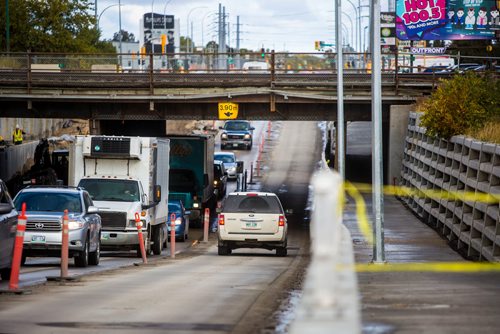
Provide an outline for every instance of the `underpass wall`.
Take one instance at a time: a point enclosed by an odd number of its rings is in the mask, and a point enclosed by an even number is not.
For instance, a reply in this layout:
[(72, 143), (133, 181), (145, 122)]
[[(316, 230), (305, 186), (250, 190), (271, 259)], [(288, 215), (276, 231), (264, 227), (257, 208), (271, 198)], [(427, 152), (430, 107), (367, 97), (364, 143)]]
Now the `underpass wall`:
[(8, 142), (12, 141), (12, 135), (17, 123), (25, 133), (24, 138), (25, 141), (34, 140), (38, 141), (40, 138), (49, 137), (58, 129), (62, 127), (63, 119), (56, 119), (24, 118), (0, 118), (0, 135)]
[(447, 198), (443, 196), (409, 196), (401, 198), (414, 213), (448, 240), (451, 246), (473, 259), (500, 262), (500, 203), (488, 203), (478, 200), (473, 195), (490, 193), (497, 196), (500, 194), (500, 145), (483, 142), (461, 136), (455, 136), (448, 140), (430, 137), (425, 134), (426, 129), (420, 126), (419, 118), (420, 114), (413, 112), (409, 116), (408, 127), (404, 150), (400, 184), (415, 190), (426, 190), (444, 194), (466, 191), (466, 197), (458, 198)]

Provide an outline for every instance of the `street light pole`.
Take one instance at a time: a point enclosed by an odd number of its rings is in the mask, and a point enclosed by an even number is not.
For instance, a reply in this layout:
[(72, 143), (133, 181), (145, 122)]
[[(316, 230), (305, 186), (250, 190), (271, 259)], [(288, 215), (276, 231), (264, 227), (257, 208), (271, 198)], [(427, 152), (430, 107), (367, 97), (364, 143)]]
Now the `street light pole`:
[(119, 0), (118, 6), (119, 8), (119, 42), (120, 58), (119, 56), (120, 63), (120, 67), (122, 67), (122, 52), (123, 54), (122, 45), (122, 41), (123, 37), (122, 33), (121, 16), (121, 0)]
[[(357, 43), (352, 42), (355, 46), (356, 47), (358, 47), (359, 45), (358, 51), (360, 48), (360, 44), (359, 39), (360, 34), (359, 33), (360, 28), (359, 24), (357, 25), (355, 25), (356, 37)], [(351, 0), (347, 0), (351, 5), (354, 9), (356, 17), (357, 23), (359, 23), (359, 13), (356, 7), (352, 2)], [(356, 45), (357, 44), (357, 46)]]
[(100, 19), (104, 12), (108, 9), (112, 7), (119, 6), (119, 5), (122, 6), (119, 4), (113, 4), (106, 7), (106, 8), (102, 10), (102, 11), (99, 15), (97, 19), (97, 27), (99, 31), (99, 25)]
[(342, 0), (335, 0), (336, 39), (337, 63), (337, 147), (338, 147), (337, 151), (338, 171), (343, 180), (345, 177), (345, 165), (344, 161), (345, 155), (345, 147), (344, 140), (345, 136), (344, 119), (344, 103), (343, 80), (343, 58), (342, 35)]
[(382, 137), (382, 108), (381, 85), (381, 65), (380, 67), (381, 53), (380, 22), (380, 0), (372, 0), (370, 9), (371, 23), (370, 40), (372, 41), (371, 45), (372, 63), (371, 69), (372, 75), (372, 180), (373, 186), (372, 190), (374, 225), (373, 263), (382, 264), (385, 262), (384, 235), (384, 219), (383, 206), (384, 200), (382, 191), (383, 187), (383, 172)]
[[(355, 46), (354, 35), (354, 33), (353, 35), (355, 29), (352, 29), (353, 27), (355, 28), (355, 25), (353, 25), (353, 21), (352, 20), (345, 12), (341, 13), (344, 14), (349, 20), (351, 25), (351, 42), (353, 46)], [(349, 29), (346, 30), (349, 31)]]

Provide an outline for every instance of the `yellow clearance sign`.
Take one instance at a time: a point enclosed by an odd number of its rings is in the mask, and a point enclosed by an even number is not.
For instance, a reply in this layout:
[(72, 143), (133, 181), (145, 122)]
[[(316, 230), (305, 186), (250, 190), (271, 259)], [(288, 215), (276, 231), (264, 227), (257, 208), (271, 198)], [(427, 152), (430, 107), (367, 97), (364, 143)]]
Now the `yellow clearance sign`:
[(238, 116), (238, 104), (234, 103), (226, 102), (222, 103), (218, 103), (219, 119), (223, 120), (230, 119), (236, 119)]

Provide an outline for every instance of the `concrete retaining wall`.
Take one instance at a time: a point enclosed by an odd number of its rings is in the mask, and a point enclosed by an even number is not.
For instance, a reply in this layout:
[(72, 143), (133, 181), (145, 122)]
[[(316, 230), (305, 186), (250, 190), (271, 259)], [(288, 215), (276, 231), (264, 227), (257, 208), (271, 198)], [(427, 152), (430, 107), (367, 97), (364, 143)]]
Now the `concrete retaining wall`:
[(24, 118), (0, 118), (0, 135), (7, 141), (12, 141), (12, 133), (15, 128), (16, 124), (19, 124), (22, 129), (26, 132), (25, 141), (32, 140), (38, 141), (41, 138), (45, 138), (53, 135), (55, 130), (61, 128), (63, 123), (63, 119), (46, 119)]
[[(401, 180), (401, 185), (415, 189), (441, 191), (465, 191), (471, 193), (500, 195), (500, 145), (482, 142), (460, 136), (453, 137), (449, 140), (437, 139), (425, 135), (425, 128), (419, 126), (419, 114), (410, 112), (408, 130), (405, 144)], [(489, 204), (477, 201), (440, 199), (425, 197), (407, 197), (403, 199), (414, 212), (425, 222), (433, 227), (450, 241), (451, 246), (465, 252), (470, 257), (474, 259), (500, 262), (500, 208), (499, 203)]]
[(20, 145), (12, 146), (7, 147), (4, 151), (0, 151), (0, 179), (7, 181), (17, 172), (21, 172), (30, 168), (33, 164), (33, 160), (35, 149), (39, 141), (31, 141), (33, 142), (24, 143)]

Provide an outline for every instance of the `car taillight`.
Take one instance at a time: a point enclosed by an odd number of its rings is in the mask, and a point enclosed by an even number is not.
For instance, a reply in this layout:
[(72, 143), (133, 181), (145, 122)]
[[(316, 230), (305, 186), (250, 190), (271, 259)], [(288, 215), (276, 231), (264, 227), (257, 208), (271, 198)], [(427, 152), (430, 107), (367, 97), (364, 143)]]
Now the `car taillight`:
[(219, 214), (218, 218), (218, 222), (219, 226), (221, 225), (225, 225), (224, 216), (223, 214)]
[(282, 215), (279, 216), (279, 221), (278, 226), (282, 227), (285, 226), (285, 217)]

